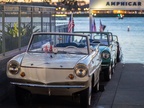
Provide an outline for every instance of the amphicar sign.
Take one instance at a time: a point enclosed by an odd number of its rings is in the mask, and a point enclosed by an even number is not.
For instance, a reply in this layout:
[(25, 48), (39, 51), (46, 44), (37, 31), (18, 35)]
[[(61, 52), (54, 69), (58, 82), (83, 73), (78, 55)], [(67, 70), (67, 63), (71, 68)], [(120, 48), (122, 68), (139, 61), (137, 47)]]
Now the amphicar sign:
[(144, 8), (144, 0), (121, 0), (123, 1), (115, 0), (107, 0), (109, 1), (103, 0), (90, 0), (90, 5), (89, 6), (91, 10), (119, 10), (117, 9), (122, 10), (143, 10)]
[[(109, 1), (105, 0), (90, 0), (89, 9), (90, 7), (90, 28), (92, 23), (92, 22), (91, 18), (92, 20), (92, 16), (95, 10), (96, 11), (101, 11), (99, 10), (105, 11), (103, 10), (107, 11), (111, 11), (110, 10), (114, 12), (117, 11), (115, 12), (119, 12), (121, 10), (126, 10), (124, 11), (133, 10), (144, 10), (144, 0), (107, 0)], [(121, 14), (120, 12), (119, 14)]]

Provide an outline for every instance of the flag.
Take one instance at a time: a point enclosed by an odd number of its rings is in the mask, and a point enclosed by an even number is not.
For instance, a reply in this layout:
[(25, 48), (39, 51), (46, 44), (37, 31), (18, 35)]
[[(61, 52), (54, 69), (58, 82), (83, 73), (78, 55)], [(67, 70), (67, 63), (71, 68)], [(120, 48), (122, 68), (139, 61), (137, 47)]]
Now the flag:
[(106, 26), (102, 24), (101, 19), (100, 22), (100, 32), (103, 32), (106, 27)]
[[(73, 32), (75, 24), (74, 25), (73, 14), (71, 14), (69, 19), (68, 28), (68, 32), (71, 33)], [(70, 35), (69, 37), (68, 35), (67, 40), (68, 43), (72, 41), (72, 39)]]
[(73, 29), (75, 25), (74, 23), (73, 16), (71, 13), (69, 20), (68, 27), (68, 32), (71, 32), (69, 33), (73, 32)]
[(92, 31), (95, 32), (96, 32), (96, 28), (95, 19), (93, 21), (92, 27)]

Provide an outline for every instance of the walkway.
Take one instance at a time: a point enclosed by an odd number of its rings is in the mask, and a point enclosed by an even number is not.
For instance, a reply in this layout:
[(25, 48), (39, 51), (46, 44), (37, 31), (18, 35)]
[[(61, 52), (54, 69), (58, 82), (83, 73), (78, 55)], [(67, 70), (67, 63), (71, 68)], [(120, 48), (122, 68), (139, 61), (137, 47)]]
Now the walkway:
[(93, 108), (144, 108), (144, 65), (142, 64), (118, 64), (116, 68), (116, 70), (113, 76), (112, 75), (112, 80), (108, 82), (105, 86), (105, 90), (101, 95), (99, 99), (97, 104), (95, 105), (98, 106)]

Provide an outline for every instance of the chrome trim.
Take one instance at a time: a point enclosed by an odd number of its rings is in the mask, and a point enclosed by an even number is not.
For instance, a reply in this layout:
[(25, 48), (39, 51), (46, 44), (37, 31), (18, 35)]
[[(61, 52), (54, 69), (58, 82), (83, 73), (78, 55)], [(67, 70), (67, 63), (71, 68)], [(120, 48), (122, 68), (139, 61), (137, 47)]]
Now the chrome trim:
[(24, 83), (10, 82), (11, 84), (21, 86), (35, 87), (49, 88), (84, 88), (87, 86), (83, 85), (53, 85), (39, 84), (34, 84)]
[(101, 64), (101, 66), (109, 66), (109, 64)]
[(94, 70), (90, 73), (89, 74), (90, 77), (100, 66), (102, 62), (102, 59), (100, 62)]
[(46, 69), (58, 69), (58, 70), (60, 69), (71, 70), (75, 68), (64, 68), (58, 67), (60, 68), (54, 68), (42, 67), (34, 67), (30, 66), (32, 67), (28, 66), (20, 66), (23, 68), (33, 68)]
[(90, 73), (89, 72), (89, 76), (90, 76), (96, 71), (98, 67), (96, 68)]

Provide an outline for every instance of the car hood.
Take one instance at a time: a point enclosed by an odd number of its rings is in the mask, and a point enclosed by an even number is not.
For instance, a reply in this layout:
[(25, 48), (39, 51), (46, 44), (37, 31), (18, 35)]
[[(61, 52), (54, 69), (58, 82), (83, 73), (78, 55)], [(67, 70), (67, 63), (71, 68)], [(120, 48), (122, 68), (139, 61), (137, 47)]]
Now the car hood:
[(107, 46), (99, 46), (100, 52), (103, 52), (105, 50), (109, 51), (109, 47)]
[(49, 68), (74, 68), (75, 65), (79, 62), (83, 60), (87, 55), (83, 55), (69, 54), (47, 54), (45, 53), (41, 54), (43, 53), (37, 54), (27, 54), (29, 53), (25, 54), (25, 55), (22, 61), (21, 66), (30, 67), (34, 67)]

